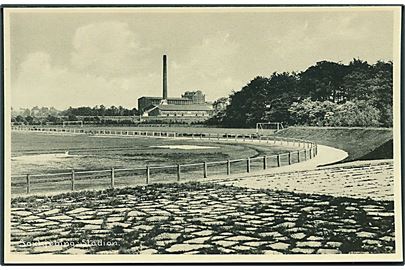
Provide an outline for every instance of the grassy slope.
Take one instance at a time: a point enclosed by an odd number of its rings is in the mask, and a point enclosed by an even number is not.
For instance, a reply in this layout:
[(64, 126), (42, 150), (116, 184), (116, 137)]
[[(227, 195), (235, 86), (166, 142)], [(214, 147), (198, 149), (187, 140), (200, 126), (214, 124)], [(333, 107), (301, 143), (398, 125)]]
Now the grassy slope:
[(361, 159), (381, 159), (392, 158), (392, 144), (387, 143), (393, 137), (392, 129), (378, 128), (326, 128), (304, 127), (291, 127), (277, 133), (277, 136), (297, 138), (310, 140), (314, 142), (344, 150), (349, 154), (348, 158), (344, 161), (351, 161)]

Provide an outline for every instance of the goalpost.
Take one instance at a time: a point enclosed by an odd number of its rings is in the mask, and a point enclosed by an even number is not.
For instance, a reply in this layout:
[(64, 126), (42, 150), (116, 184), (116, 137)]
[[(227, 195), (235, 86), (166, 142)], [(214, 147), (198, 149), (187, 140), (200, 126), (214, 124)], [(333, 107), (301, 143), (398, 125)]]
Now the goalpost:
[(284, 128), (282, 123), (280, 122), (258, 122), (260, 123), (256, 123), (256, 132), (259, 133), (263, 132), (265, 129), (274, 130), (278, 131)]
[(83, 127), (83, 121), (63, 121), (62, 126), (64, 127), (72, 125), (80, 125), (80, 127)]

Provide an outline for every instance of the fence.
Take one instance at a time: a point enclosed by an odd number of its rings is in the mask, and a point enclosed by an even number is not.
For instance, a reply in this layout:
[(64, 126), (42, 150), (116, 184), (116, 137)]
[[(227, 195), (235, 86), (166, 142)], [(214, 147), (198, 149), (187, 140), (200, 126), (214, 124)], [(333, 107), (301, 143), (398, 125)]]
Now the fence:
[[(207, 178), (214, 175), (229, 175), (237, 173), (246, 173), (294, 164), (310, 159), (317, 155), (317, 145), (309, 141), (271, 136), (262, 136), (255, 134), (248, 135), (234, 134), (190, 133), (123, 130), (94, 130), (59, 128), (46, 128), (22, 127), (18, 126), (11, 129), (14, 130), (36, 132), (74, 133), (81, 134), (155, 137), (178, 138), (186, 138), (198, 140), (232, 140), (241, 142), (246, 141), (253, 141), (261, 143), (297, 146), (299, 150), (268, 156), (250, 157), (242, 159), (170, 165), (162, 166), (150, 166), (135, 168), (111, 168), (100, 170), (77, 171), (73, 170), (68, 172), (44, 174), (12, 175), (12, 187), (18, 190), (14, 193), (20, 193), (24, 192), (28, 194), (43, 190), (48, 190), (53, 187), (59, 190), (80, 190), (96, 186), (113, 188), (118, 185), (127, 185), (146, 184), (171, 181), (180, 181), (184, 179), (190, 179)], [(54, 182), (58, 184), (52, 186)]]

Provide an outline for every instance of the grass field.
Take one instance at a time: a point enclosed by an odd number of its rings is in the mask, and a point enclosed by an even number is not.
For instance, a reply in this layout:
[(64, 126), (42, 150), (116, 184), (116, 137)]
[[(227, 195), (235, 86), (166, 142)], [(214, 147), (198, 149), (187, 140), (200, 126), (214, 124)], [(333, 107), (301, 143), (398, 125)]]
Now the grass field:
[[(392, 142), (393, 134), (392, 129), (386, 128), (331, 128), (309, 127), (291, 127), (277, 133), (277, 136), (309, 140), (321, 144), (341, 149), (348, 152), (349, 156), (343, 161), (350, 161), (368, 159), (389, 159), (393, 158), (392, 153)], [(391, 139), (391, 145), (389, 142)]]
[[(224, 161), (228, 159), (237, 159), (282, 153), (294, 149), (286, 146), (247, 144), (235, 143), (231, 141), (227, 142), (212, 142), (204, 140), (177, 140), (161, 138), (121, 137), (108, 137), (81, 135), (55, 135), (32, 133), (14, 132), (12, 136), (12, 174), (39, 173), (49, 173), (74, 170), (88, 170), (113, 168), (126, 168), (143, 167), (147, 165), (156, 166), (217, 161)], [(62, 154), (68, 150), (70, 154), (66, 157), (62, 156), (58, 158), (48, 154)], [(185, 146), (186, 149), (177, 149), (177, 146)], [(162, 147), (174, 146), (176, 149), (163, 148)], [(195, 146), (201, 149), (187, 149)]]

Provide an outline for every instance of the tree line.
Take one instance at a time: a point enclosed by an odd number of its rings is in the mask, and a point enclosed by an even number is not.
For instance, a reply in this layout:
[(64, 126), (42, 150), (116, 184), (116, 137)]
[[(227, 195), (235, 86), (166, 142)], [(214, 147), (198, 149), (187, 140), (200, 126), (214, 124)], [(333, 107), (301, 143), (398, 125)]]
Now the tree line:
[(135, 108), (129, 109), (121, 106), (115, 107), (117, 106), (106, 107), (103, 105), (96, 105), (98, 106), (90, 107), (84, 106), (75, 108), (71, 107), (63, 111), (59, 111), (53, 108), (41, 107), (36, 106), (31, 109), (24, 109), (18, 112), (13, 110), (12, 115), (11, 122), (15, 122), (27, 124), (39, 124), (50, 123), (59, 124), (66, 120), (74, 121), (78, 120), (78, 116), (84, 117), (85, 121), (104, 122), (109, 120), (101, 120), (100, 117), (109, 116), (130, 116), (139, 115), (139, 111)]
[(92, 107), (80, 107), (74, 108), (70, 107), (66, 110), (62, 112), (62, 114), (67, 116), (71, 115), (78, 116), (130, 116), (139, 115), (139, 113), (137, 109), (136, 108), (128, 109), (121, 106), (115, 107), (117, 106), (112, 106), (108, 108), (103, 105), (96, 106)]
[(348, 65), (329, 61), (321, 61), (299, 73), (291, 72), (274, 73), (268, 77), (257, 76), (239, 91), (233, 93), (227, 98), (222, 98), (214, 102), (215, 114), (207, 123), (229, 127), (254, 127), (257, 122), (282, 122), (288, 125), (341, 126), (373, 126), (392, 127), (393, 79), (393, 62), (379, 61), (372, 65), (359, 59), (353, 59)]

